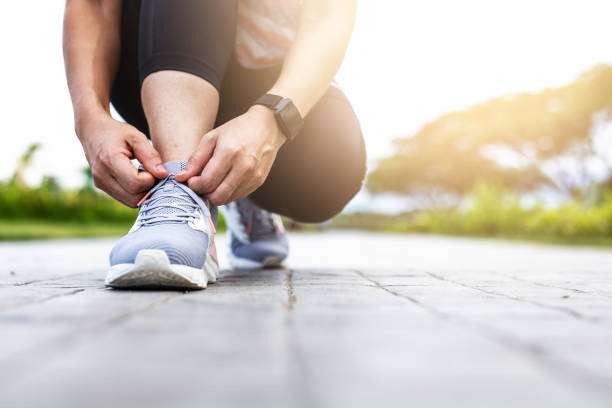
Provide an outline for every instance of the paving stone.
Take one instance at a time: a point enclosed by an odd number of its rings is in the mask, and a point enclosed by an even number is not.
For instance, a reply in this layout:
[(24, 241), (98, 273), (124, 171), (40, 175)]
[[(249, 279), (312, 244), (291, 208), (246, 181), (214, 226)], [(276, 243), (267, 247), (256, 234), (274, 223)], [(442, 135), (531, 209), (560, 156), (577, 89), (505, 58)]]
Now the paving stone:
[[(469, 407), (607, 407), (612, 405), (612, 274), (612, 250), (551, 246), (492, 240), (349, 232), (292, 234), (292, 253), (286, 268), (249, 272), (228, 270), (225, 257), (220, 281), (203, 291), (115, 291), (104, 288), (103, 281), (112, 240), (77, 240), (0, 244), (0, 405), (9, 407), (138, 406), (215, 407), (368, 407), (374, 406)], [(225, 235), (218, 236), (220, 251), (227, 243)]]

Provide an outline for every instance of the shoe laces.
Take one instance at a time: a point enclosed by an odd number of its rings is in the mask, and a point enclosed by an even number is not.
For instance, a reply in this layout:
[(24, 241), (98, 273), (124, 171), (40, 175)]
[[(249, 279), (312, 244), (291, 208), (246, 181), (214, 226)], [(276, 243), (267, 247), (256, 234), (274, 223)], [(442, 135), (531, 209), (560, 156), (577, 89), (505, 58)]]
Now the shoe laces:
[(158, 224), (159, 223), (184, 223), (190, 221), (196, 217), (198, 210), (202, 212), (201, 200), (190, 188), (174, 180), (174, 176), (171, 175), (162, 180), (145, 195), (139, 204), (140, 206), (139, 222), (141, 226)]

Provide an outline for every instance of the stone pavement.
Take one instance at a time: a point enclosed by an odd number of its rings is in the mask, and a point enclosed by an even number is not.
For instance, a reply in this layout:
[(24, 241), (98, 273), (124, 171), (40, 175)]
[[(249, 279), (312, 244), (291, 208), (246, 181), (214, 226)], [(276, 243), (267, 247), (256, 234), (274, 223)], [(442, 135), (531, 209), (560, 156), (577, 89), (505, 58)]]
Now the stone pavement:
[(331, 232), (320, 234), (293, 234), (292, 255), (287, 268), (246, 273), (224, 270), (218, 283), (198, 292), (146, 291), (115, 291), (103, 288), (107, 257), (114, 240), (80, 240), (0, 244), (0, 407), (230, 407), (237, 406), (260, 407), (612, 407), (612, 251), (606, 250), (429, 236)]

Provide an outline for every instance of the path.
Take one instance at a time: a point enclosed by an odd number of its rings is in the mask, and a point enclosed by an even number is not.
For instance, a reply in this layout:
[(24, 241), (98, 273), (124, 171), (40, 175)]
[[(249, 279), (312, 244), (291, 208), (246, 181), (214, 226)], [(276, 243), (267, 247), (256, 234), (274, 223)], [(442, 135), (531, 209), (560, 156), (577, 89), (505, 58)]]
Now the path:
[(322, 234), (294, 234), (289, 268), (246, 273), (224, 270), (218, 283), (200, 292), (114, 291), (103, 288), (106, 258), (113, 240), (86, 240), (0, 244), (0, 407), (152, 407), (161, 406), (184, 407), (389, 407), (612, 407), (612, 251), (456, 238), (335, 232)]

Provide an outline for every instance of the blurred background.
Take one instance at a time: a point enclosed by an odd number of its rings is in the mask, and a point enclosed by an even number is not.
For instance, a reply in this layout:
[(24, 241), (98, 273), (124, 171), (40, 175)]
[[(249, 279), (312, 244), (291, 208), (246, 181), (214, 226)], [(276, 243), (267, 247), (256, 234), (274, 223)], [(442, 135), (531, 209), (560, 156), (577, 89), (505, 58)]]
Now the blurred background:
[[(295, 228), (355, 228), (384, 231), (492, 236), (574, 243), (612, 244), (612, 32), (610, 0), (585, 0), (445, 1), (409, 2), (361, 0), (354, 35), (337, 80), (350, 99), (360, 119), (368, 150), (368, 176), (363, 190), (331, 224)], [(0, 17), (0, 44), (4, 52), (1, 70), (3, 144), (0, 153), (0, 239), (121, 235), (130, 227), (136, 212), (117, 204), (94, 189), (79, 142), (74, 134), (71, 106), (65, 82), (61, 46), (63, 2), (38, 2), (34, 11), (30, 2), (13, 2)]]

